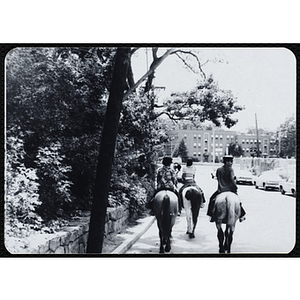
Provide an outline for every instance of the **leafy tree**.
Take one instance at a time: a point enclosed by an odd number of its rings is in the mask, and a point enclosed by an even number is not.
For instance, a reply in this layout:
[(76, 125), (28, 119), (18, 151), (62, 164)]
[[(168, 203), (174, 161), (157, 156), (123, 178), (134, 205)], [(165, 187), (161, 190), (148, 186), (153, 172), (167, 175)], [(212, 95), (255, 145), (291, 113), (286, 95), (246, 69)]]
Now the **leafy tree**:
[(231, 155), (235, 157), (239, 157), (243, 155), (244, 151), (243, 152), (242, 146), (237, 143), (232, 142), (232, 144), (231, 142), (228, 148), (229, 155)]
[(44, 220), (49, 219), (51, 220), (57, 216), (63, 209), (65, 203), (72, 202), (72, 196), (71, 198), (70, 188), (73, 183), (69, 180), (67, 174), (73, 169), (69, 166), (64, 165), (63, 161), (65, 157), (59, 154), (59, 150), (61, 149), (61, 145), (59, 142), (53, 143), (48, 147), (40, 148), (37, 155), (37, 167), (40, 185), (39, 193), (41, 204), (38, 211)]
[(178, 147), (178, 156), (180, 156), (184, 162), (186, 160), (188, 156), (188, 152), (187, 148), (183, 139), (182, 139), (179, 144)]
[[(255, 135), (257, 134), (256, 128), (252, 127), (248, 127), (250, 128), (247, 128), (247, 132), (245, 133)], [(258, 131), (259, 135), (262, 135), (270, 133), (270, 132), (262, 128), (258, 128)]]
[[(63, 202), (70, 204), (63, 207), (87, 209), (94, 182), (94, 177), (106, 107), (106, 97), (111, 76), (110, 72), (113, 61), (113, 48), (92, 48), (88, 49), (68, 48), (16, 48), (8, 53), (6, 61), (7, 71), (6, 101), (7, 105), (7, 128), (20, 128), (9, 133), (13, 136), (24, 134), (25, 166), (39, 169), (41, 189), (46, 193), (55, 195), (59, 188), (48, 183), (46, 192), (42, 172), (43, 166), (37, 158), (39, 151), (43, 149), (50, 148), (53, 143), (60, 143), (60, 154), (64, 159), (63, 165), (72, 167), (72, 172), (68, 172), (68, 180), (74, 183), (71, 188), (75, 201), (71, 204), (67, 196)], [(13, 127), (16, 123), (19, 127)]]
[[(239, 110), (231, 94), (220, 90), (211, 78), (206, 79), (197, 55), (184, 49), (166, 49), (160, 56), (158, 47), (152, 49), (153, 60), (148, 71), (135, 83), (131, 63), (131, 56), (139, 49), (135, 48), (16, 48), (7, 55), (7, 124), (10, 129), (17, 123), (18, 128), (11, 132), (11, 136), (24, 135), (24, 159), (26, 168), (36, 168), (40, 176), (39, 180), (48, 191), (45, 195), (52, 189), (53, 195), (59, 191), (59, 181), (63, 187), (59, 203), (70, 204), (70, 192), (77, 196), (73, 207), (84, 206), (89, 198), (93, 196), (88, 252), (101, 253), (106, 211), (112, 186), (118, 182), (117, 177), (124, 179), (123, 190), (129, 199), (132, 189), (127, 184), (134, 186), (134, 181), (124, 180), (129, 173), (132, 177), (145, 175), (150, 177), (153, 173), (153, 155), (155, 147), (166, 138), (158, 122), (158, 117), (164, 114), (174, 119), (196, 117), (197, 121), (210, 120), (219, 125), (222, 120), (228, 128), (237, 121), (230, 119), (231, 114)], [(186, 59), (189, 55), (196, 63), (202, 81), (193, 92), (172, 97), (165, 103), (165, 107), (159, 107), (155, 102), (153, 82), (155, 69), (170, 55), (175, 55), (188, 67), (190, 62)], [(49, 176), (45, 176), (47, 163), (54, 170), (59, 170), (59, 180), (55, 181), (54, 172)], [(62, 147), (50, 150), (53, 159), (46, 162), (43, 157), (45, 152), (58, 143)], [(145, 114), (137, 109), (139, 101), (147, 108)], [(145, 87), (136, 92), (142, 81), (146, 81)], [(120, 143), (115, 144), (117, 135)], [(50, 181), (56, 183), (51, 188)], [(121, 166), (126, 165), (125, 171)], [(125, 164), (128, 157), (129, 163)], [(115, 164), (113, 165), (115, 152)]]
[(13, 235), (22, 236), (27, 233), (32, 229), (40, 227), (42, 220), (40, 216), (36, 212), (36, 210), (41, 204), (38, 191), (39, 185), (36, 170), (32, 168), (26, 168), (24, 164), (24, 144), (22, 139), (17, 137), (8, 137), (7, 140), (6, 163), (6, 188), (5, 211), (5, 223), (6, 227), (5, 230), (8, 235)]
[(91, 213), (88, 242), (87, 247), (87, 253), (101, 253), (102, 249), (106, 212), (107, 208), (114, 153), (119, 121), (126, 82), (130, 62), (131, 48), (119, 48), (116, 53), (116, 58), (108, 103), (106, 112), (105, 123), (103, 128), (101, 144), (97, 169), (92, 208)]
[(167, 99), (163, 105), (163, 110), (159, 113), (160, 115), (165, 114), (171, 119), (176, 121), (185, 119), (193, 122), (196, 124), (200, 122), (201, 123), (207, 120), (212, 121), (215, 125), (220, 126), (222, 122), (229, 128), (237, 123), (237, 119), (232, 119), (231, 115), (243, 109), (242, 107), (235, 105), (236, 101), (233, 96), (231, 91), (226, 91), (219, 89), (218, 85), (211, 76), (200, 83), (196, 88), (191, 91), (180, 93), (173, 93), (169, 99)]
[(285, 122), (282, 124), (280, 126), (278, 134), (278, 139), (276, 143), (279, 149), (279, 138), (280, 140), (280, 151), (279, 155), (282, 157), (283, 156), (292, 157), (296, 157), (296, 121), (293, 116), (292, 118), (287, 118)]
[[(103, 238), (106, 209), (108, 204), (109, 187), (111, 176), (114, 152), (118, 125), (120, 117), (122, 102), (128, 98), (144, 80), (147, 80), (145, 88), (145, 94), (149, 91), (152, 85), (155, 69), (170, 55), (175, 54), (185, 62), (185, 60), (179, 54), (188, 54), (194, 57), (198, 63), (198, 67), (203, 74), (199, 60), (192, 52), (178, 49), (168, 49), (160, 56), (158, 56), (158, 48), (153, 48), (152, 51), (153, 60), (148, 71), (135, 83), (133, 79), (133, 73), (131, 67), (131, 55), (138, 49), (134, 48), (117, 48), (114, 70), (103, 131), (96, 176), (96, 180), (91, 217), (87, 253), (101, 253)], [(156, 114), (157, 117), (163, 114), (167, 114), (171, 118), (176, 119), (180, 119), (189, 115), (200, 116), (200, 121), (208, 120), (212, 120), (216, 125), (220, 125), (221, 119), (228, 128), (237, 122), (229, 116), (233, 113), (241, 109), (233, 104), (236, 103), (230, 93), (222, 93), (213, 82), (212, 78), (209, 78), (190, 95), (184, 95), (177, 100), (176, 96), (173, 102), (170, 100), (165, 103), (165, 110)], [(152, 101), (153, 109), (158, 106)], [(178, 102), (183, 104), (182, 108), (178, 106)], [(197, 105), (202, 106), (200, 110)], [(128, 86), (128, 91), (124, 92)]]

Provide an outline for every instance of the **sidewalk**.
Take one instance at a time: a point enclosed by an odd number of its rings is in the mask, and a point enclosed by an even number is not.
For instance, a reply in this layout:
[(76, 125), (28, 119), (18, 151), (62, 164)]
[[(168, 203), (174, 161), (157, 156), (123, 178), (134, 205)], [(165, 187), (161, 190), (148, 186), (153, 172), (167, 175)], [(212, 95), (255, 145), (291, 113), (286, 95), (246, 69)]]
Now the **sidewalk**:
[(119, 236), (120, 238), (125, 239), (117, 248), (113, 250), (110, 254), (122, 254), (126, 253), (135, 242), (151, 227), (154, 222), (155, 222), (156, 218), (155, 216), (147, 216), (147, 217), (137, 220), (138, 224), (137, 225), (127, 229), (125, 233), (121, 233)]

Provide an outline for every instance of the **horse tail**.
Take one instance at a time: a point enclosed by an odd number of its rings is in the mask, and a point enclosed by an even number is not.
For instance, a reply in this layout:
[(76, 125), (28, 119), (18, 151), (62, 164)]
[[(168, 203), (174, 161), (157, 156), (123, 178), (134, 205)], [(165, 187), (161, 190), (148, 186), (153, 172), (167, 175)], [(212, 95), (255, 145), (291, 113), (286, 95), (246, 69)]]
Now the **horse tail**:
[(198, 217), (201, 204), (203, 200), (202, 198), (202, 194), (198, 191), (193, 188), (191, 189), (189, 189), (186, 193), (186, 198), (191, 201), (191, 206), (193, 223), (196, 224), (197, 222)]
[(171, 221), (170, 204), (170, 199), (169, 195), (165, 195), (162, 202), (162, 211), (161, 209), (162, 217), (162, 231), (164, 236), (167, 237), (170, 230), (171, 225)]

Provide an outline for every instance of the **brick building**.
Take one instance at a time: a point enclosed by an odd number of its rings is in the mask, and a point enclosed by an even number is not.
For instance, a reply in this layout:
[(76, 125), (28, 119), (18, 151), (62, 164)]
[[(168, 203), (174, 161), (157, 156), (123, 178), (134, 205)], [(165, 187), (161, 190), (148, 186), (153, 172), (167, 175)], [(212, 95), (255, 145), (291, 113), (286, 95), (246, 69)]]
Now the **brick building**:
[[(228, 147), (232, 142), (240, 145), (244, 152), (243, 156), (248, 157), (252, 154), (256, 153), (257, 137), (256, 135), (242, 133), (230, 130), (224, 130), (217, 128), (210, 130), (204, 130), (195, 128), (194, 126), (189, 124), (190, 125), (182, 125), (174, 126), (168, 133), (170, 140), (165, 149), (166, 155), (172, 155), (181, 141), (183, 139), (188, 151), (188, 156), (203, 162), (211, 162), (213, 159), (213, 151), (215, 147), (215, 156), (217, 160), (223, 157), (224, 153), (228, 153)], [(270, 134), (263, 135), (259, 135), (259, 149), (265, 157), (277, 154), (276, 153), (275, 144), (275, 138)]]

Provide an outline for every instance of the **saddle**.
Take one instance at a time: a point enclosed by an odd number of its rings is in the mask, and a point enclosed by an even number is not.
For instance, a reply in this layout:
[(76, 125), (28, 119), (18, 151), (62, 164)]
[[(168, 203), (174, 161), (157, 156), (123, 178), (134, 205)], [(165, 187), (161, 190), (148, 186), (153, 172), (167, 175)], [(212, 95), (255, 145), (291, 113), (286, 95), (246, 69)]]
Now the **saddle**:
[(196, 187), (203, 196), (204, 201), (205, 203), (204, 194), (201, 188), (195, 183), (191, 183), (193, 182), (189, 183), (186, 183), (181, 189), (181, 194), (182, 196), (182, 192), (185, 188), (190, 187)]
[(163, 188), (156, 189), (154, 196), (155, 198), (155, 196), (158, 192), (167, 190), (172, 192), (176, 194), (177, 198), (179, 196), (178, 191), (175, 189), (165, 187)]

